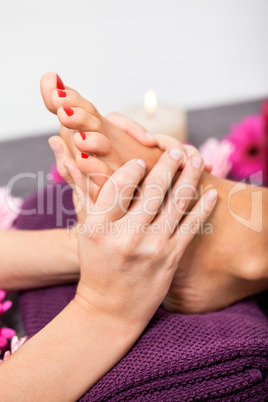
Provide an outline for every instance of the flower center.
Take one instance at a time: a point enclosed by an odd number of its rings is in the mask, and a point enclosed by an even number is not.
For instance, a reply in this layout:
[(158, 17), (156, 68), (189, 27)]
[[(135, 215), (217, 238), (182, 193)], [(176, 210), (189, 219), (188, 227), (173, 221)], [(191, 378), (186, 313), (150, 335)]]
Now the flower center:
[(259, 153), (259, 148), (256, 146), (252, 145), (252, 146), (248, 148), (247, 152), (248, 156), (252, 157), (256, 157)]

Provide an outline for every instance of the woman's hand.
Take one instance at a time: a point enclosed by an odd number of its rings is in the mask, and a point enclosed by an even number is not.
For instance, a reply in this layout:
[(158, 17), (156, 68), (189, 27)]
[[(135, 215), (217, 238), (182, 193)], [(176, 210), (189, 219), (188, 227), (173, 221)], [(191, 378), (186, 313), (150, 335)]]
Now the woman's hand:
[(166, 295), (179, 262), (187, 246), (211, 212), (216, 202), (217, 193), (214, 189), (206, 192), (188, 215), (184, 217), (187, 206), (195, 194), (196, 188), (202, 173), (203, 164), (196, 168), (194, 156), (189, 159), (180, 177), (169, 190), (172, 180), (182, 161), (183, 155), (179, 149), (173, 149), (162, 155), (158, 162), (139, 187), (138, 186), (145, 174), (145, 163), (140, 160), (131, 160), (117, 170), (102, 188), (95, 205), (90, 198), (86, 198), (84, 209), (88, 208), (86, 222), (78, 227), (79, 249), (81, 276), (75, 300), (89, 309), (128, 324), (138, 326), (142, 332)]
[[(218, 193), (214, 190), (207, 191), (188, 214), (184, 216), (187, 206), (194, 195), (202, 172), (203, 164), (197, 163), (196, 155), (189, 159), (179, 178), (171, 186), (172, 180), (182, 161), (182, 152), (177, 148), (164, 153), (139, 188), (139, 184), (145, 175), (145, 163), (141, 160), (131, 160), (116, 171), (104, 184), (95, 204), (85, 190), (79, 188), (84, 195), (83, 213), (86, 218), (83, 225), (77, 226), (81, 275), (75, 297), (61, 313), (36, 335), (27, 342), (0, 367), (1, 395), (4, 400), (77, 400), (124, 356), (138, 338), (161, 303), (166, 295), (179, 262), (187, 246), (213, 209)], [(78, 186), (80, 179), (72, 169), (73, 164), (67, 160), (64, 166), (68, 171), (70, 182)]]
[[(142, 144), (146, 146), (151, 147), (158, 146), (162, 151), (167, 151), (173, 148), (179, 148), (183, 152), (184, 156), (181, 168), (185, 166), (187, 159), (195, 154), (199, 154), (199, 150), (192, 145), (187, 144), (183, 144), (178, 140), (174, 138), (167, 135), (157, 134), (159, 135), (153, 135), (147, 132), (145, 128), (129, 118), (117, 112), (113, 112), (106, 115), (105, 118), (123, 130), (129, 135)], [(212, 168), (210, 164), (205, 163), (204, 168), (207, 172), (211, 172)]]

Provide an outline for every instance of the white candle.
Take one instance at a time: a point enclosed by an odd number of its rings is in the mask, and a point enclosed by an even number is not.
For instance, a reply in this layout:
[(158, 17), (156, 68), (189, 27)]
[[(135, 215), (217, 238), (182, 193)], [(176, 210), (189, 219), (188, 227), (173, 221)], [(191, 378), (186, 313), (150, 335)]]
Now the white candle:
[(144, 127), (149, 133), (156, 134), (162, 134), (169, 135), (178, 139), (183, 142), (187, 142), (186, 121), (186, 116), (185, 112), (176, 107), (162, 104), (158, 105), (157, 99), (154, 91), (150, 90), (145, 92), (144, 101), (144, 106), (141, 105), (128, 109), (124, 114)]

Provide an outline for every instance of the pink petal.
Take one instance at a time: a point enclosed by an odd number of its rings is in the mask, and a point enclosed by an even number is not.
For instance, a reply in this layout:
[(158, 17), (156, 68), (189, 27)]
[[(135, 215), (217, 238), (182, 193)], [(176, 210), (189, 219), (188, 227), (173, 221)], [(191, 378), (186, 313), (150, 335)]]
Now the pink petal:
[(11, 355), (10, 351), (6, 351), (4, 355), (3, 360), (6, 361), (10, 356)]
[(0, 348), (4, 348), (8, 343), (6, 339), (6, 338), (0, 336)]
[(18, 342), (18, 338), (16, 335), (12, 337), (10, 345), (11, 352), (13, 353), (13, 351)]
[(205, 142), (200, 148), (200, 152), (202, 155), (206, 163), (210, 164), (212, 167), (212, 174), (219, 177), (226, 177), (230, 170), (231, 169), (230, 156), (233, 150), (233, 146), (230, 142), (226, 140), (220, 141), (215, 138), (208, 138)]
[(12, 354), (17, 350), (24, 344), (27, 339), (27, 337), (23, 337), (18, 340), (18, 337), (16, 336), (14, 336), (11, 341), (11, 352)]
[(6, 295), (6, 292), (0, 289), (0, 303), (3, 301)]
[(16, 332), (12, 329), (5, 327), (4, 327), (0, 329), (0, 332), (1, 336), (7, 339), (9, 339), (16, 335)]
[(6, 311), (12, 306), (12, 302), (8, 300), (9, 301), (5, 301), (1, 306), (0, 304), (0, 313), (2, 310), (2, 314), (3, 313)]
[(28, 339), (26, 335), (25, 337), (20, 338), (18, 342), (18, 347), (20, 348), (26, 341)]

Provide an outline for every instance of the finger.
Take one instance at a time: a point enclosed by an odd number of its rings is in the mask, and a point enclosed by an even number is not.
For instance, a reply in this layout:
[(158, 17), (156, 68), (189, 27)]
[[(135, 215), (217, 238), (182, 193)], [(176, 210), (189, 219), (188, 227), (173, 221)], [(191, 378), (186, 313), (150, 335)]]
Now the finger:
[[(154, 135), (154, 139), (155, 138), (157, 142), (157, 146), (161, 149), (165, 151), (169, 151), (171, 149), (176, 147), (177, 148), (181, 149), (184, 155), (183, 161), (181, 165), (182, 168), (184, 168), (188, 159), (193, 155), (197, 153), (199, 153), (198, 149), (193, 146), (193, 145), (180, 143), (180, 141), (172, 137), (166, 135), (158, 134), (159, 135)], [(211, 172), (212, 168), (212, 166), (210, 165), (205, 163), (204, 168), (207, 172)]]
[(87, 213), (93, 209), (94, 203), (91, 197), (90, 191), (88, 189), (85, 184), (85, 182), (73, 158), (70, 158), (64, 161), (64, 166), (68, 172), (69, 176), (72, 178), (73, 198), (75, 209), (78, 216), (83, 211), (83, 217)]
[(192, 240), (199, 230), (200, 228), (205, 222), (213, 210), (216, 204), (218, 195), (217, 191), (215, 189), (211, 189), (204, 193), (200, 199), (191, 212), (183, 221), (177, 228), (171, 240), (171, 247), (176, 253), (178, 260), (180, 259), (182, 255), (186, 248)]
[(109, 221), (114, 222), (126, 214), (134, 193), (139, 183), (144, 176), (146, 169), (146, 165), (144, 161), (139, 159), (134, 159), (127, 162), (114, 173), (106, 182), (103, 186), (99, 194), (94, 210), (94, 214), (97, 219), (100, 220), (108, 219)]
[(206, 172), (211, 173), (213, 169), (213, 166), (210, 164), (205, 163), (204, 170), (205, 168)]
[(165, 229), (164, 234), (168, 237), (172, 235), (178, 223), (184, 215), (190, 202), (194, 197), (197, 198), (197, 194), (196, 189), (201, 176), (204, 164), (202, 157), (198, 154), (194, 154), (189, 160), (181, 174), (172, 188), (166, 199), (162, 209), (155, 221), (155, 223)]
[(81, 190), (85, 192), (86, 189), (85, 182), (80, 171), (77, 166), (75, 161), (73, 158), (69, 158), (65, 160), (64, 159), (63, 164), (64, 168), (68, 171), (68, 174), (71, 178), (72, 182), (71, 187), (78, 186), (82, 189)]
[(144, 128), (140, 125), (129, 118), (119, 113), (114, 112), (106, 115), (106, 119), (110, 121), (115, 125), (119, 127), (132, 137), (142, 144), (147, 146), (152, 147), (156, 145), (156, 141), (152, 135), (152, 134), (148, 133), (145, 128)]
[[(200, 153), (199, 150), (192, 145), (188, 144), (184, 144), (184, 147), (188, 158), (195, 154)], [(212, 166), (204, 161), (204, 168), (206, 171), (210, 173), (212, 169)]]
[(180, 165), (182, 153), (179, 149), (175, 148), (163, 154), (146, 178), (140, 188), (139, 191), (140, 196), (138, 200), (134, 201), (130, 211), (136, 218), (138, 222), (149, 223), (154, 219), (162, 203), (166, 193), (172, 181), (174, 176)]
[(86, 153), (82, 153), (76, 156), (76, 162), (78, 167), (80, 171), (98, 186), (102, 187), (109, 177), (113, 174), (114, 170), (109, 167), (106, 163), (102, 161), (98, 158), (94, 156), (85, 154)]
[(183, 167), (187, 161), (187, 157), (184, 146), (181, 141), (178, 140), (173, 137), (166, 135), (160, 134), (154, 135), (154, 137), (156, 139), (157, 145), (158, 147), (164, 151), (165, 151), (169, 152), (171, 149), (176, 148), (180, 149), (182, 153), (183, 157), (181, 163), (181, 167)]
[[(57, 169), (61, 177), (72, 187), (74, 183), (73, 178), (68, 169), (67, 167), (66, 169), (65, 162), (68, 160), (73, 160), (73, 158), (67, 146), (62, 138), (58, 136), (52, 136), (54, 137), (50, 137), (48, 141), (51, 148), (55, 156), (56, 161)], [(81, 173), (79, 175), (79, 170), (77, 167), (77, 171), (75, 175), (77, 182), (78, 180), (81, 186), (82, 186), (83, 179)]]
[(108, 165), (99, 159), (91, 155), (89, 155), (82, 153), (76, 156), (76, 161), (78, 169), (84, 174), (86, 185), (86, 190), (90, 195), (93, 201), (97, 201), (96, 200), (103, 185), (114, 172)]

